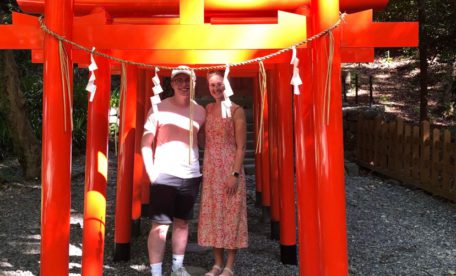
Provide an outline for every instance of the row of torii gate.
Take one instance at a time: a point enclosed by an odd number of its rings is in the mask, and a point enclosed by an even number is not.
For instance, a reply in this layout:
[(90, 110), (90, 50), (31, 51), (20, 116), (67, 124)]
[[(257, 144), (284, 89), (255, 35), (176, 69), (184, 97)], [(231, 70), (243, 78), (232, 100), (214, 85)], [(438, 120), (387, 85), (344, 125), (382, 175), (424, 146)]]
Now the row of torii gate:
[[(143, 0), (17, 0), (24, 13), (44, 14), (44, 22), (49, 29), (74, 42), (124, 60), (150, 64), (175, 66), (185, 64), (195, 67), (211, 64), (233, 64), (272, 53), (295, 44), (332, 26), (339, 18), (341, 12), (349, 13), (342, 24), (332, 31), (334, 39), (334, 54), (328, 64), (328, 36), (324, 36), (298, 48), (302, 84), (299, 95), (292, 95), (290, 83), (292, 72), (289, 54), (283, 54), (264, 61), (267, 72), (267, 93), (263, 115), (258, 81), (258, 66), (254, 64), (231, 69), (231, 75), (254, 78), (254, 117), (257, 136), (262, 115), (264, 128), (261, 152), (256, 153), (256, 190), (263, 205), (270, 209), (272, 232), (280, 233), (281, 255), (283, 263), (296, 263), (297, 243), (301, 275), (347, 275), (348, 271), (345, 210), (341, 94), (341, 62), (371, 62), (374, 58), (374, 47), (416, 47), (418, 42), (418, 25), (412, 22), (394, 23), (372, 22), (372, 12), (386, 7), (388, 0), (271, 0), (267, 1), (213, 0), (173, 0), (165, 1)], [(41, 275), (67, 275), (69, 270), (70, 199), (71, 181), (71, 88), (65, 93), (58, 40), (41, 30), (37, 17), (14, 12), (12, 25), (0, 26), (0, 49), (31, 49), (33, 62), (44, 64), (42, 155)], [(124, 73), (126, 78), (126, 95), (121, 102), (123, 118), (119, 138), (117, 189), (115, 224), (115, 260), (125, 260), (129, 258), (132, 223), (137, 225), (141, 215), (141, 206), (148, 203), (148, 184), (145, 180), (139, 146), (144, 115), (150, 104), (152, 70), (128, 64)], [(88, 102), (87, 146), (84, 209), (82, 275), (102, 275), (106, 204), (108, 136), (108, 116), (111, 74), (120, 74), (120, 63), (103, 57), (95, 56), (98, 67), (96, 74), (97, 91), (93, 102)], [(64, 43), (70, 63), (87, 68), (91, 54)], [(206, 72), (196, 71), (203, 76)]]

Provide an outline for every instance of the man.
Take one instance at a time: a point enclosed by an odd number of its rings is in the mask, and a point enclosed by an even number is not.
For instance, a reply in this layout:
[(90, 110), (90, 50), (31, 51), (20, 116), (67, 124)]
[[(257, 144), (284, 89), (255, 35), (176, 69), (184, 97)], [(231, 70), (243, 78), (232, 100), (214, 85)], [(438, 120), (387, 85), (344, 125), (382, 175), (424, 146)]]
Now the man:
[[(199, 190), (201, 176), (198, 158), (197, 135), (205, 120), (205, 109), (190, 99), (190, 78), (197, 79), (188, 66), (180, 66), (171, 72), (171, 86), (175, 94), (159, 103), (157, 113), (150, 111), (144, 127), (144, 131), (142, 139), (142, 154), (146, 170), (151, 183), (150, 196), (150, 214), (152, 225), (148, 238), (148, 250), (152, 276), (162, 276), (162, 262), (165, 249), (166, 237), (169, 225), (173, 224), (172, 231), (172, 248), (173, 254), (172, 275), (179, 276), (189, 275), (183, 265), (183, 261), (188, 239), (188, 220), (192, 215), (192, 209)], [(190, 118), (192, 118), (193, 126), (192, 148), (190, 150)]]

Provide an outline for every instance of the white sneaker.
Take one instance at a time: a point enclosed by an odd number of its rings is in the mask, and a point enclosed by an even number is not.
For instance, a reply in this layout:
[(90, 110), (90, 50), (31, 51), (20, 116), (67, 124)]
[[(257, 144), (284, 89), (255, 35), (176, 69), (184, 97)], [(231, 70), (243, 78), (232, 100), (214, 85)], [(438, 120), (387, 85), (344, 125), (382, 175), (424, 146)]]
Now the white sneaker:
[(186, 271), (185, 267), (181, 266), (183, 267), (181, 267), (177, 270), (172, 272), (171, 275), (172, 276), (192, 276)]

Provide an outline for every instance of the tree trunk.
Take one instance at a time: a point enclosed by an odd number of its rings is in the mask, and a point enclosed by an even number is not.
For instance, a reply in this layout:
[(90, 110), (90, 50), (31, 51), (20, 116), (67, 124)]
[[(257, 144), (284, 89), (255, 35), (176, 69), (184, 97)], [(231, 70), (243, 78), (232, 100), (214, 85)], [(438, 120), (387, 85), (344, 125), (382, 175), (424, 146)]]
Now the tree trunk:
[(420, 70), (420, 123), (428, 119), (428, 88), (427, 90), (428, 82), (428, 72), (427, 49), (427, 36), (425, 27), (426, 21), (425, 4), (425, 0), (418, 0), (418, 10), (419, 32), (420, 41), (419, 42), (419, 48)]
[(39, 142), (35, 136), (27, 115), (24, 95), (21, 90), (17, 65), (15, 60), (13, 51), (8, 50), (4, 51), (0, 51), (0, 85), (0, 112), (4, 113), (7, 120), (8, 127), (11, 132), (11, 138), (13, 142), (13, 146), (24, 172), (24, 176), (28, 179), (36, 178), (40, 176), (40, 162), (41, 158)]

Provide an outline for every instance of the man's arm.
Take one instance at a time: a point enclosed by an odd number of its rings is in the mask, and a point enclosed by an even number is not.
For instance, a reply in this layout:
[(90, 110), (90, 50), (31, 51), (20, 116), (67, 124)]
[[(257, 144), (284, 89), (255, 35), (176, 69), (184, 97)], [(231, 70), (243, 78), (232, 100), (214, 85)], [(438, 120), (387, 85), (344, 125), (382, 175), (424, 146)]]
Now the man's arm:
[(155, 174), (153, 156), (153, 152), (152, 145), (154, 138), (154, 137), (153, 133), (149, 132), (144, 132), (141, 142), (141, 151), (144, 164), (146, 172), (152, 184), (155, 179), (156, 175)]
[(146, 122), (144, 126), (144, 130), (143, 135), (141, 141), (141, 151), (144, 164), (146, 172), (150, 180), (151, 184), (154, 182), (157, 176), (157, 171), (154, 167), (153, 150), (154, 149), (153, 145), (157, 126), (157, 121), (151, 109), (148, 114)]

